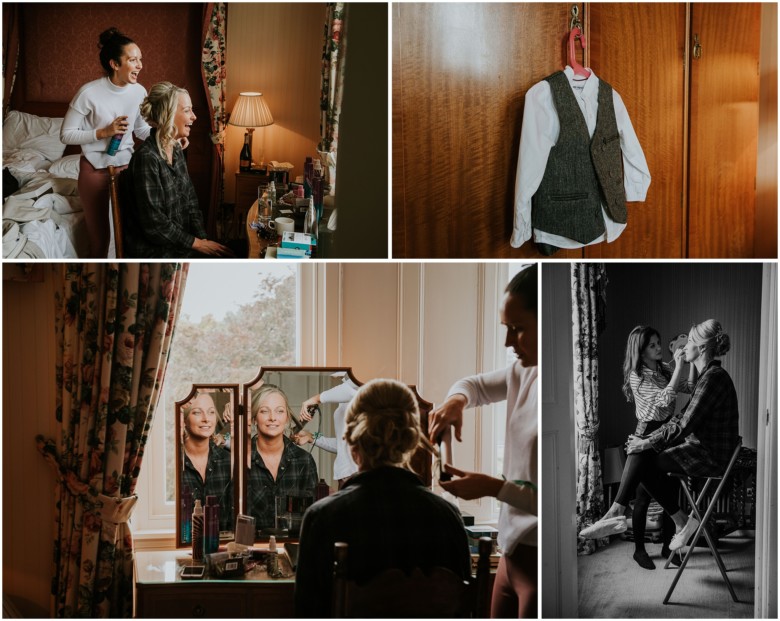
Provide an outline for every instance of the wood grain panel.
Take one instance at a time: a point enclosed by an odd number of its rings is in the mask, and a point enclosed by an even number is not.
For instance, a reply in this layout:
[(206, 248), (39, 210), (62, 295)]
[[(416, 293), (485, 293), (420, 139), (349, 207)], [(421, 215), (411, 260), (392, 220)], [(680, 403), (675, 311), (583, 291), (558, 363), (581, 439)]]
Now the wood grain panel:
[(623, 99), (646, 158), (652, 179), (645, 202), (628, 203), (628, 225), (617, 241), (586, 247), (586, 257), (638, 257), (647, 258), (683, 256), (683, 128), (685, 7), (682, 3), (605, 3), (588, 4), (586, 17), (590, 33), (590, 65), (597, 75), (613, 86)]
[(691, 61), (691, 123), (689, 205), (689, 257), (753, 257), (758, 118), (759, 57), (761, 9), (759, 4), (693, 3), (692, 8), (692, 35), (698, 34), (702, 47), (701, 59)]
[[(570, 4), (499, 4), (422, 4), (400, 3), (393, 7), (393, 213), (394, 257), (518, 257), (539, 256), (531, 242), (515, 250), (508, 245), (512, 227), (515, 176), (525, 93), (532, 85), (565, 65), (563, 39), (568, 29)], [(574, 257), (582, 256), (581, 250), (573, 252)]]

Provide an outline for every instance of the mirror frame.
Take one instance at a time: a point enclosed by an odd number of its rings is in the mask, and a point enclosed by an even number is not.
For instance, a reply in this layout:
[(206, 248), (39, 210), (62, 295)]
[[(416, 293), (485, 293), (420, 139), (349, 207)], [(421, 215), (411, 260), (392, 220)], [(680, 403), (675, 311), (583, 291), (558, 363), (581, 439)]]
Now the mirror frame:
[[(364, 382), (359, 381), (352, 372), (352, 367), (338, 366), (261, 366), (257, 374), (251, 381), (241, 384), (193, 384), (190, 393), (182, 400), (175, 402), (176, 428), (176, 463), (177, 467), (176, 484), (176, 548), (182, 548), (192, 545), (182, 541), (180, 492), (182, 487), (183, 450), (181, 442), (181, 408), (194, 397), (199, 389), (232, 389), (235, 404), (232, 428), (234, 446), (232, 472), (234, 487), (234, 523), (239, 513), (246, 513), (245, 503), (247, 498), (248, 488), (249, 461), (251, 454), (249, 447), (249, 425), (251, 418), (249, 391), (257, 386), (266, 374), (279, 372), (332, 374), (342, 372), (358, 386), (362, 386)], [(422, 480), (425, 485), (430, 488), (432, 484), (432, 468), (433, 458), (425, 449), (419, 448), (412, 458), (411, 464), (414, 471)], [(417, 399), (420, 415), (420, 424), (423, 432), (428, 438), (428, 418), (435, 404), (422, 398), (414, 384), (407, 384)], [(255, 541), (266, 541), (267, 537), (256, 537)]]
[[(235, 407), (233, 409), (233, 419), (231, 425), (232, 446), (238, 447), (241, 440), (241, 435), (238, 431), (241, 419), (240, 390), (240, 384), (193, 384), (190, 393), (183, 399), (175, 402), (176, 436), (176, 497), (175, 501), (176, 509), (176, 548), (190, 547), (192, 542), (183, 542), (181, 506), (182, 477), (184, 462), (184, 453), (182, 439), (181, 409), (194, 398), (199, 390), (227, 390), (229, 395), (231, 391)], [(232, 521), (234, 525), (238, 513), (240, 489), (238, 475), (240, 471), (240, 449), (235, 451), (231, 447), (231, 465), (233, 485), (233, 514)]]

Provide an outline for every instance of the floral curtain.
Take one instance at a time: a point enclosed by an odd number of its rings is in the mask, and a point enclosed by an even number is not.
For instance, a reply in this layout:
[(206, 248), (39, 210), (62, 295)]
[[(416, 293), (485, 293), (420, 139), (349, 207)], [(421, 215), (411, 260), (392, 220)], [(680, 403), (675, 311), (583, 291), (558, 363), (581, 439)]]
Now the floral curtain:
[(133, 612), (133, 541), (127, 521), (137, 500), (134, 491), (165, 372), (188, 266), (168, 263), (63, 264), (59, 290), (55, 293), (56, 371), (56, 417), (61, 427), (57, 438), (37, 437), (38, 449), (56, 471), (54, 559), (52, 614), (59, 617), (131, 617)]
[(207, 96), (211, 126), (210, 136), (215, 149), (215, 156), (212, 161), (211, 186), (212, 190), (207, 220), (207, 232), (210, 237), (215, 237), (217, 208), (222, 204), (223, 192), (225, 136), (226, 74), (226, 3), (221, 2), (204, 4), (203, 24), (202, 77)]
[(3, 31), (2, 70), (4, 83), (3, 88), (3, 119), (8, 112), (18, 67), (18, 60), (20, 52), (20, 17), (21, 5), (10, 3), (3, 6)]
[(328, 175), (328, 180), (331, 187), (330, 193), (334, 193), (335, 183), (336, 156), (338, 145), (338, 130), (342, 99), (345, 62), (347, 43), (345, 3), (327, 3), (322, 59), (321, 94), (320, 98), (321, 116), (320, 128), (321, 140), (317, 147)]
[[(573, 263), (571, 269), (573, 341), (574, 386), (577, 459), (577, 533), (585, 526), (599, 519), (604, 512), (604, 503), (598, 441), (599, 418), (598, 399), (599, 372), (598, 361), (598, 337), (605, 327), (605, 293), (607, 281), (605, 266), (597, 263), (581, 264)], [(578, 538), (577, 548), (579, 555), (590, 554), (596, 550), (596, 541)]]

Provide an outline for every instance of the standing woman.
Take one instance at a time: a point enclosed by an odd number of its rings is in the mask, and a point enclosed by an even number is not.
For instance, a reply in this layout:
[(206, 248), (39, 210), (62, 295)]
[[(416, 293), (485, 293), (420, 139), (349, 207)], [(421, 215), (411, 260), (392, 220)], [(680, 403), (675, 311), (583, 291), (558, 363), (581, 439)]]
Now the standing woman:
[(481, 473), (463, 472), (447, 465), (446, 470), (460, 478), (440, 484), (450, 493), (467, 500), (489, 496), (496, 497), (500, 502), (498, 542), (504, 553), (499, 562), (491, 602), (491, 618), (537, 618), (537, 536), (538, 514), (537, 491), (537, 449), (538, 429), (537, 406), (537, 355), (538, 327), (537, 304), (537, 268), (535, 264), (518, 273), (507, 286), (500, 313), (502, 323), (507, 329), (505, 345), (513, 350), (518, 359), (507, 368), (462, 379), (451, 387), (444, 403), (432, 414), (429, 424), (431, 440), (435, 443), (448, 426), (453, 425), (456, 439), (460, 442), (464, 409), (507, 400), (507, 415), (502, 479)]
[[(113, 27), (100, 34), (100, 62), (107, 75), (83, 85), (71, 102), (62, 125), (60, 138), (63, 143), (82, 146), (78, 187), (83, 206), (90, 245), (90, 255), (94, 258), (106, 258), (110, 241), (108, 171), (109, 164), (121, 170), (127, 166), (133, 152), (133, 133), (142, 141), (150, 134), (150, 127), (140, 115), (139, 107), (146, 95), (146, 90), (138, 82), (138, 76), (143, 66), (140, 48), (128, 37)], [(111, 138), (119, 134), (122, 138), (115, 155), (109, 155), (108, 151)]]
[[(688, 392), (692, 389), (692, 377), (685, 383), (679, 384), (685, 353), (682, 348), (674, 352), (675, 364), (674, 369), (662, 360), (662, 346), (659, 332), (652, 327), (640, 325), (634, 328), (628, 336), (623, 369), (623, 391), (628, 401), (634, 403), (637, 422), (635, 436), (642, 437), (656, 430), (674, 414), (677, 390)], [(644, 539), (648, 508), (652, 497), (641, 483), (637, 488), (632, 515), (632, 521), (635, 549), (633, 558), (642, 567), (649, 570), (656, 569), (645, 548)], [(666, 558), (670, 555), (669, 544), (674, 533), (673, 523), (668, 515), (663, 513), (662, 556)], [(695, 367), (691, 365), (691, 376)]]

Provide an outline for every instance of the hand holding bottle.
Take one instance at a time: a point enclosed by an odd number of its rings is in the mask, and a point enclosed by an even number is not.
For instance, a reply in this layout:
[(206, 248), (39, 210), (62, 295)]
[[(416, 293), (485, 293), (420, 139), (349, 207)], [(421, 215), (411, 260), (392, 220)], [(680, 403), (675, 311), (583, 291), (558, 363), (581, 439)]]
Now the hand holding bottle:
[(98, 139), (102, 139), (109, 138), (115, 135), (122, 135), (127, 132), (129, 124), (128, 125), (127, 116), (119, 116), (110, 124), (103, 128), (97, 130), (96, 134)]

